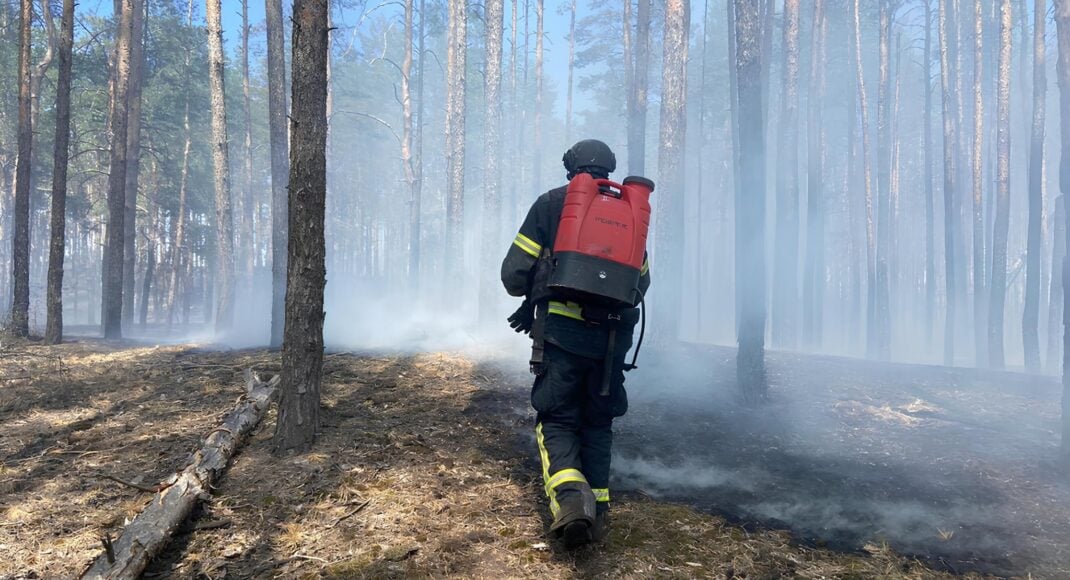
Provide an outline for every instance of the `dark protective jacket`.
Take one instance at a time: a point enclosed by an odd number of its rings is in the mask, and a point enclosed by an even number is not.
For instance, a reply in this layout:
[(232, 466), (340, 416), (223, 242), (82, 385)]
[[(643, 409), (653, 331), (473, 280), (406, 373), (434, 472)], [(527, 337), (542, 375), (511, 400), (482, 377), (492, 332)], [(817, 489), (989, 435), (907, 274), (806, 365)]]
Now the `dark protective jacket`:
[[(531, 207), (502, 264), (501, 279), (508, 293), (513, 296), (526, 296), (531, 298), (536, 285), (535, 277), (536, 265), (544, 249), (552, 251), (559, 221), (563, 209), (567, 186), (562, 186), (541, 195)], [(583, 304), (559, 299), (551, 294), (545, 329), (545, 340), (569, 352), (591, 358), (604, 358), (610, 329), (606, 326), (590, 323), (583, 318)], [(613, 357), (623, 359), (631, 347), (634, 324), (624, 329), (618, 324)], [(649, 264), (644, 258), (639, 285), (640, 291), (645, 294), (650, 284)]]

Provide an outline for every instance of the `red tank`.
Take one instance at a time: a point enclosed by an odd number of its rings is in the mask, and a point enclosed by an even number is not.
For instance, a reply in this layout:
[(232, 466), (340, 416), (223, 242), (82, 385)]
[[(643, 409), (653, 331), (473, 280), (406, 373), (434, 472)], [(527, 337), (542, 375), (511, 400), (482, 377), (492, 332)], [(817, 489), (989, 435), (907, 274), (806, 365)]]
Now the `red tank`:
[(554, 245), (554, 270), (548, 286), (562, 295), (582, 301), (591, 301), (614, 305), (635, 305), (639, 299), (638, 283), (644, 259), (651, 212), (649, 198), (655, 184), (647, 178), (633, 176), (625, 178), (622, 185), (606, 179), (596, 179), (583, 172), (570, 180)]

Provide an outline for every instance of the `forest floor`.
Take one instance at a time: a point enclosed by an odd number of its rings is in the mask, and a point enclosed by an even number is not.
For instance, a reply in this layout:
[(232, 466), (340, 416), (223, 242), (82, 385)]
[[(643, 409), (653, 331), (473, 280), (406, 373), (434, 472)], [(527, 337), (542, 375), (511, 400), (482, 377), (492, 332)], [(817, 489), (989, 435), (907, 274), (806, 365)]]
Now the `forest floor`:
[[(990, 573), (1065, 577), (1068, 503), (1063, 488), (989, 459), (1016, 451), (1009, 465), (1027, 464), (1048, 448), (1022, 456), (1030, 441), (1051, 436), (1050, 382), (994, 401), (975, 398), (957, 383), (960, 372), (923, 368), (915, 373), (941, 385), (911, 407), (897, 404), (912, 388), (892, 365), (882, 374), (897, 385), (871, 384), (861, 362), (770, 354), (772, 401), (765, 411), (740, 410), (709, 375), (731, 367), (729, 349), (682, 352), (694, 375), (678, 376), (680, 365), (666, 361), (644, 367), (630, 380), (633, 410), (619, 424), (612, 532), (602, 546), (567, 552), (547, 535), (547, 508), (532, 447), (529, 380), (516, 363), (466, 353), (330, 353), (325, 357), (321, 437), (312, 453), (271, 456), (272, 410), (218, 482), (213, 496), (146, 572), (145, 578), (361, 578), (451, 576), (479, 578), (722, 577), (928, 578), (974, 569)], [(243, 393), (241, 372), (248, 367), (267, 375), (279, 370), (278, 352), (83, 340), (58, 346), (5, 342), (0, 348), (0, 562), (0, 579), (74, 577), (101, 551), (101, 536), (116, 537), (152, 496), (134, 486), (150, 487), (184, 466), (190, 455)], [(990, 560), (938, 548), (969, 540), (983, 523), (989, 536), (1028, 534)], [(1002, 419), (972, 426), (954, 422), (948, 392), (996, 417), (1019, 415), (1023, 436), (1004, 435)], [(837, 380), (790, 393), (788, 368), (828, 368)], [(963, 431), (948, 442), (957, 452), (950, 468), (933, 461), (922, 441)], [(953, 518), (930, 530), (925, 512), (949, 519), (952, 506), (975, 526), (963, 528)], [(904, 457), (928, 470), (913, 475), (896, 466)], [(912, 500), (900, 526), (888, 524)], [(896, 546), (923, 559), (899, 556)], [(861, 464), (851, 456), (874, 454)]]

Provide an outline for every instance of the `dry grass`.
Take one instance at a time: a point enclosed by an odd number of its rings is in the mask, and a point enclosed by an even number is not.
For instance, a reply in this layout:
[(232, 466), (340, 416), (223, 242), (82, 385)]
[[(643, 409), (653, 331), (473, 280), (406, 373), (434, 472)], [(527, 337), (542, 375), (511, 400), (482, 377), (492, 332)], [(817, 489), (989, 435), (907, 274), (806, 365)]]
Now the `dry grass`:
[[(197, 521), (218, 523), (221, 527), (184, 530), (145, 576), (177, 578), (382, 578), (386, 577), (575, 578), (777, 578), (930, 578), (940, 574), (874, 545), (868, 554), (844, 554), (797, 546), (781, 531), (749, 532), (722, 519), (636, 495), (617, 500), (612, 531), (604, 546), (567, 553), (546, 536), (545, 506), (538, 477), (518, 429), (530, 419), (511, 410), (524, 403), (527, 386), (463, 358), (446, 354), (399, 356), (328, 354), (324, 371), (322, 434), (313, 452), (274, 458), (269, 452), (273, 411), (235, 459)], [(85, 342), (52, 347), (7, 345), (0, 373), (28, 372), (33, 378), (0, 381), (0, 458), (0, 578), (72, 576), (98, 554), (101, 534), (117, 535), (150, 495), (99, 477), (102, 473), (150, 486), (184, 465), (188, 454), (241, 394), (240, 370), (250, 366), (269, 373), (279, 368), (276, 352), (208, 352), (187, 347), (112, 346)]]

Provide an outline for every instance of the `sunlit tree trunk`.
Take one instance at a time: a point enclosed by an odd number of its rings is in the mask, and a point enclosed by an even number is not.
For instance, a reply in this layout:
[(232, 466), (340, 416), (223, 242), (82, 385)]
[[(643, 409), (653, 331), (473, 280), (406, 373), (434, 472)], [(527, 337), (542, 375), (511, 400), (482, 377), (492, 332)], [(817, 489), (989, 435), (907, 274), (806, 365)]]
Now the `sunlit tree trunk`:
[(638, 0), (636, 11), (636, 30), (634, 52), (633, 84), (630, 88), (632, 95), (632, 107), (628, 112), (628, 173), (634, 175), (645, 175), (646, 141), (646, 117), (648, 102), (648, 89), (650, 38), (650, 0)]
[(807, 227), (806, 257), (803, 290), (803, 334), (805, 346), (812, 348), (820, 348), (823, 337), (823, 311), (825, 287), (825, 184), (824, 177), (826, 150), (825, 139), (825, 129), (822, 118), (822, 109), (826, 96), (826, 73), (827, 61), (826, 48), (827, 22), (825, 12), (825, 0), (814, 0), (813, 7), (811, 37), (810, 76), (807, 104)]
[(279, 412), (273, 445), (276, 452), (292, 449), (307, 449), (315, 440), (318, 428), (323, 351), (323, 302), (326, 277), (324, 228), (325, 219), (327, 116), (328, 0), (295, 0), (293, 20), (293, 75), (292, 92), (293, 146), (291, 152), (289, 200), (290, 229), (285, 330), (282, 357)]
[(284, 311), (287, 275), (288, 216), (287, 209), (287, 190), (289, 167), (288, 154), (287, 107), (283, 19), (281, 0), (266, 0), (267, 61), (269, 125), (271, 157), (272, 275), (271, 346), (277, 347), (282, 345), (285, 315)]
[(957, 132), (956, 125), (957, 109), (953, 92), (954, 73), (951, 69), (952, 61), (948, 48), (958, 41), (949, 37), (953, 31), (948, 22), (949, 4), (952, 0), (939, 0), (939, 43), (942, 95), (943, 141), (943, 158), (944, 236), (946, 305), (945, 320), (944, 363), (951, 366), (954, 362), (955, 316), (956, 301), (955, 231), (957, 168)]
[(985, 248), (982, 150), (984, 146), (983, 54), (983, 8), (980, 3), (976, 3), (974, 9), (974, 117), (973, 121), (974, 133), (971, 165), (972, 177), (973, 253), (974, 332), (977, 364), (981, 367), (985, 360), (986, 344), (985, 337), (986, 295)]
[(128, 88), (127, 167), (125, 176), (124, 215), (123, 291), (122, 322), (125, 329), (129, 329), (133, 324), (135, 311), (135, 286), (137, 253), (136, 244), (136, 227), (138, 187), (140, 167), (141, 119), (144, 52), (144, 11), (145, 5), (143, 0), (131, 0), (132, 9), (129, 83)]
[(686, 66), (688, 55), (688, 32), (690, 28), (690, 0), (667, 0), (665, 6), (664, 45), (658, 164), (659, 189), (665, 192), (656, 207), (655, 254), (666, 287), (658, 301), (659, 325), (658, 337), (673, 342), (679, 338), (680, 310), (683, 296), (684, 194), (684, 158), (686, 142), (686, 99), (687, 89)]
[[(190, 259), (185, 231), (187, 215), (187, 198), (192, 140), (190, 116), (191, 48), (186, 46), (184, 61), (184, 68), (186, 85), (183, 122), (184, 143), (179, 185), (179, 194), (177, 214), (172, 218), (175, 224), (172, 229), (170, 276), (166, 300), (166, 327), (169, 335), (176, 317), (175, 306), (181, 288), (184, 292), (188, 292), (192, 285), (188, 274)], [(192, 26), (192, 16), (193, 0), (188, 0), (187, 9), (187, 26)]]
[[(1059, 98), (1060, 114), (1060, 137), (1062, 143), (1070, 143), (1070, 0), (1055, 0), (1055, 18), (1057, 25), (1058, 52), (1057, 75), (1060, 92)], [(1070, 367), (1070, 315), (1070, 292), (1065, 291), (1070, 285), (1068, 281), (1070, 270), (1067, 259), (1070, 251), (1066, 251), (1062, 262), (1063, 332), (1062, 376), (1063, 389), (1061, 407), (1062, 425), (1061, 450), (1060, 456), (1064, 466), (1070, 467), (1070, 375), (1067, 371)], [(1070, 190), (1070, 147), (1063, 146), (1061, 150), (1059, 174), (1060, 199), (1065, 200)], [(1065, 223), (1064, 234), (1069, 237), (1064, 241), (1064, 250), (1070, 247), (1070, 223)], [(1070, 222), (1070, 211), (1066, 211), (1064, 206), (1063, 218)]]
[(30, 60), (32, 37), (33, 4), (31, 0), (22, 0), (20, 4), (18, 78), (18, 119), (17, 142), (18, 151), (15, 180), (15, 205), (13, 251), (13, 298), (9, 330), (17, 336), (29, 336), (29, 324), (30, 196), (31, 161), (32, 151), (31, 103), (31, 67)]
[(70, 102), (74, 14), (74, 0), (64, 0), (61, 21), (61, 30), (58, 53), (59, 63), (56, 97), (56, 120), (51, 209), (51, 224), (47, 292), (47, 318), (45, 340), (46, 344), (57, 344), (62, 341), (63, 329), (63, 312), (62, 289), (64, 269), (65, 226), (70, 130)]
[(224, 334), (230, 331), (233, 315), (234, 286), (233, 215), (231, 207), (228, 143), (225, 101), (224, 67), (220, 7), (220, 0), (206, 0), (206, 17), (208, 28), (209, 78), (212, 118), (212, 152), (215, 195), (216, 272), (218, 283), (215, 328), (217, 334)]
[(1040, 276), (1042, 245), (1041, 223), (1043, 210), (1045, 96), (1047, 88), (1045, 69), (1045, 28), (1046, 0), (1034, 0), (1033, 80), (1033, 110), (1029, 160), (1029, 173), (1026, 292), (1022, 324), (1025, 364), (1028, 370), (1039, 370), (1041, 364), (1038, 327), (1041, 284)]
[(249, 20), (249, 0), (242, 0), (242, 47), (243, 133), (243, 175), (241, 207), (242, 213), (240, 238), (241, 242), (240, 258), (242, 262), (242, 278), (240, 287), (251, 290), (253, 283), (255, 249), (254, 232), (254, 211), (257, 196), (253, 193), (252, 132), (250, 85), (249, 44), (250, 25)]
[(148, 213), (151, 221), (147, 229), (147, 244), (145, 254), (145, 269), (140, 296), (140, 300), (138, 312), (138, 323), (144, 329), (147, 323), (150, 294), (154, 280), (157, 264), (156, 260), (158, 232), (159, 211), (154, 201), (150, 201)]
[(501, 175), (498, 161), (501, 153), (501, 80), (504, 0), (486, 0), (485, 6), (486, 40), (485, 95), (483, 183), (483, 207), (481, 239), (483, 256), (481, 269), (484, 273), (481, 286), (483, 294), (480, 304), (480, 316), (486, 323), (495, 320), (495, 296), (499, 291), (500, 283), (497, 279), (495, 264), (500, 258), (501, 246)]
[(761, 81), (763, 64), (761, 48), (762, 25), (757, 3), (750, 0), (732, 0), (735, 19), (736, 61), (732, 64), (736, 69), (737, 89), (735, 100), (738, 105), (740, 176), (736, 225), (739, 243), (736, 248), (736, 262), (745, 265), (740, 271), (743, 277), (736, 282), (743, 287), (738, 291), (740, 320), (738, 326), (737, 382), (745, 400), (754, 403), (764, 398), (767, 389), (764, 361), (764, 340), (766, 317), (765, 231), (765, 145)]
[(120, 0), (120, 11), (116, 40), (114, 81), (112, 85), (112, 131), (108, 194), (108, 219), (105, 245), (104, 270), (102, 277), (102, 321), (104, 337), (109, 339), (122, 337), (122, 309), (125, 201), (127, 162), (128, 92), (131, 61), (131, 44), (133, 9), (133, 0)]
[[(446, 276), (459, 276), (464, 264), (463, 224), (464, 206), (465, 130), (466, 34), (466, 20), (467, 0), (448, 0), (448, 37), (446, 125), (447, 202), (446, 253)], [(539, 123), (536, 116), (536, 128)]]
[[(888, 291), (889, 257), (891, 238), (890, 204), (891, 126), (890, 70), (890, 45), (891, 13), (890, 0), (880, 0), (879, 7), (877, 125), (877, 170), (876, 241), (874, 270), (875, 274), (871, 281), (873, 285), (868, 294), (873, 303), (867, 306), (872, 313), (868, 319), (874, 328), (868, 331), (867, 352), (870, 357), (885, 360), (890, 356), (890, 308)], [(868, 134), (864, 129), (867, 121), (863, 120), (863, 144)]]
[(877, 280), (876, 269), (876, 234), (872, 186), (872, 170), (870, 160), (870, 153), (868, 104), (861, 50), (861, 29), (859, 0), (854, 0), (853, 16), (854, 20), (854, 59), (856, 70), (856, 79), (860, 107), (862, 143), (862, 159), (865, 201), (866, 223), (867, 305), (866, 327), (867, 341), (867, 353), (872, 357), (876, 352), (878, 327), (876, 289)]
[(772, 340), (775, 346), (791, 349), (796, 346), (797, 334), (799, 225), (798, 148), (797, 109), (798, 105), (799, 33), (799, 0), (785, 0), (783, 20), (783, 49), (784, 61), (782, 83), (781, 114), (778, 124), (779, 129), (778, 146), (775, 245), (775, 254), (773, 274), (772, 328)]
[(404, 27), (405, 45), (401, 69), (401, 97), (403, 124), (401, 154), (405, 178), (409, 191), (409, 256), (408, 271), (410, 290), (414, 297), (419, 288), (419, 259), (421, 222), (420, 218), (421, 202), (413, 156), (413, 121), (411, 85), (413, 57), (413, 30), (414, 0), (405, 0)]
[(1002, 368), (1004, 364), (1003, 329), (1007, 271), (1007, 255), (1010, 201), (1010, 159), (1010, 82), (1012, 17), (1010, 0), (1000, 0), (1000, 35), (997, 95), (997, 185), (995, 229), (993, 234), (991, 293), (989, 317), (989, 363), (996, 368)]

